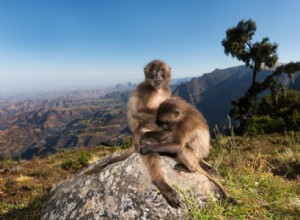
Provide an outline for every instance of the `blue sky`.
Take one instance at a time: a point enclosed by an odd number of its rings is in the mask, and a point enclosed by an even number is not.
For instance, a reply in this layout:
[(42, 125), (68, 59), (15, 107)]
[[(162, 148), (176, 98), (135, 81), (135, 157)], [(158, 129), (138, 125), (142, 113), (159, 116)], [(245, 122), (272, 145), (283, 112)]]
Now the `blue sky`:
[(0, 0), (0, 94), (29, 91), (82, 89), (89, 88), (99, 88), (118, 83), (129, 82), (138, 82), (143, 80), (143, 67), (153, 59), (161, 59), (167, 62), (172, 68), (172, 77), (177, 78), (189, 76), (198, 76), (212, 71), (216, 68), (225, 68), (242, 64), (229, 56), (225, 55), (221, 43), (227, 29), (234, 26), (242, 19), (253, 19), (258, 26), (254, 40), (259, 40), (263, 37), (268, 36), (271, 42), (279, 43), (278, 52), (280, 62), (299, 61), (300, 57), (300, 1), (296, 0), (197, 0), (96, 0)]

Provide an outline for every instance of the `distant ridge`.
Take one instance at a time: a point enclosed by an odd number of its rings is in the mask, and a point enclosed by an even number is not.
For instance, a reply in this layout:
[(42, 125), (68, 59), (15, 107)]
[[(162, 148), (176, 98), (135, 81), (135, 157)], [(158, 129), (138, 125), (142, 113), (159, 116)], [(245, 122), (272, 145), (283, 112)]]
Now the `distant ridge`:
[[(222, 126), (228, 122), (227, 116), (231, 107), (231, 101), (240, 97), (246, 92), (250, 85), (252, 77), (252, 70), (244, 65), (240, 66), (232, 67), (224, 69), (216, 69), (199, 77), (192, 78), (190, 82), (182, 83), (174, 90), (173, 95), (181, 96), (182, 98), (196, 106), (203, 114), (207, 120), (211, 131), (212, 131), (215, 125)], [(295, 84), (291, 84), (291, 81), (285, 74), (281, 79), (284, 84), (294, 89), (300, 89), (300, 77), (296, 73), (295, 78)], [(258, 73), (257, 81), (261, 81), (273, 71), (269, 69), (265, 69)]]

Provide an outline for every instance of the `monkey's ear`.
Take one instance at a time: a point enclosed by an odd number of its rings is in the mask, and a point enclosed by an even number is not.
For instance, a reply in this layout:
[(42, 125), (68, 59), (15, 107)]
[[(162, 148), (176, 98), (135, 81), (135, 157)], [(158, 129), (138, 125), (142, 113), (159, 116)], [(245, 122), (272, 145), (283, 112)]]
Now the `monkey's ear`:
[(179, 111), (175, 111), (174, 113), (176, 118), (179, 117), (180, 113)]

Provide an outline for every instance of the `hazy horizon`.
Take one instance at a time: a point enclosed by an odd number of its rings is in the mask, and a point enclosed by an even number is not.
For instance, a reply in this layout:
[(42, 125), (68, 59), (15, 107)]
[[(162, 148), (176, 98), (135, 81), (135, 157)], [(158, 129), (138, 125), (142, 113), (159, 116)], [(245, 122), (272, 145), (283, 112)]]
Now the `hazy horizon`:
[(217, 68), (221, 69), (244, 64), (229, 56), (225, 55), (221, 43), (227, 29), (235, 25), (242, 19), (251, 19), (256, 22), (257, 28), (254, 40), (260, 41), (264, 37), (269, 37), (270, 41), (278, 44), (279, 62), (299, 61), (300, 44), (298, 39), (300, 34), (300, 16), (298, 11), (300, 4), (298, 0), (278, 1), (265, 0), (229, 1), (216, 0), (212, 1), (201, 1), (191, 0), (183, 2), (179, 0), (154, 1), (143, 1), (131, 0), (127, 1), (115, 0), (111, 1), (51, 0), (38, 1), (34, 0), (12, 0), (8, 1), (0, 1), (0, 94), (12, 94), (26, 92), (54, 91), (101, 88), (129, 82), (138, 83), (143, 79), (143, 68), (150, 61), (154, 59), (162, 59), (172, 67), (172, 78), (193, 77), (210, 72)]

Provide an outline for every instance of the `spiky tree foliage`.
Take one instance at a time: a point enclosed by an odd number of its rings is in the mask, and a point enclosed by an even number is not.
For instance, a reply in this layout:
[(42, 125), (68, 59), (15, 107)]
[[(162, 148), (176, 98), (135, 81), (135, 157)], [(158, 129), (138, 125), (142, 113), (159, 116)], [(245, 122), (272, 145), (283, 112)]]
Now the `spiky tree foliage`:
[(249, 67), (253, 69), (252, 82), (250, 86), (246, 92), (244, 96), (237, 100), (232, 101), (233, 106), (230, 112), (231, 116), (236, 119), (241, 120), (246, 117), (247, 118), (254, 113), (255, 113), (257, 100), (257, 95), (261, 92), (260, 85), (256, 80), (257, 74), (261, 71), (263, 64), (270, 68), (274, 66), (278, 59), (277, 53), (277, 49), (278, 45), (275, 43), (270, 43), (269, 38), (265, 37), (259, 42), (253, 42), (253, 37), (256, 31), (256, 26), (255, 22), (250, 19), (246, 21), (242, 20), (234, 27), (230, 28), (226, 31), (226, 37), (222, 40), (222, 44), (224, 48), (224, 53), (238, 59), (243, 62)]
[[(278, 45), (275, 43), (270, 43), (268, 37), (264, 37), (260, 42), (252, 42), (252, 40), (256, 30), (256, 26), (255, 22), (250, 19), (246, 21), (242, 20), (238, 22), (237, 26), (230, 28), (226, 31), (226, 37), (222, 40), (222, 44), (224, 48), (224, 53), (244, 62), (247, 66), (253, 69), (252, 83), (249, 89), (249, 93), (255, 93), (256, 76), (259, 71), (261, 71), (262, 64), (270, 68), (274, 66), (278, 59), (277, 53), (277, 49)], [(255, 94), (252, 95), (255, 96)]]

